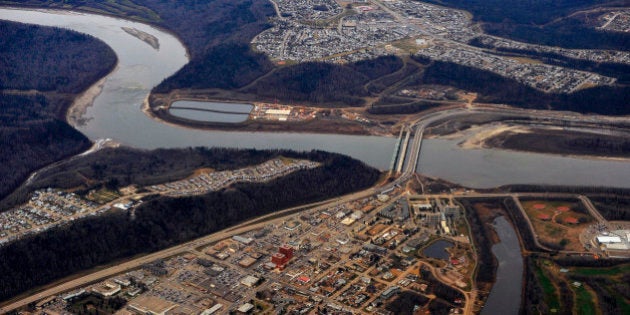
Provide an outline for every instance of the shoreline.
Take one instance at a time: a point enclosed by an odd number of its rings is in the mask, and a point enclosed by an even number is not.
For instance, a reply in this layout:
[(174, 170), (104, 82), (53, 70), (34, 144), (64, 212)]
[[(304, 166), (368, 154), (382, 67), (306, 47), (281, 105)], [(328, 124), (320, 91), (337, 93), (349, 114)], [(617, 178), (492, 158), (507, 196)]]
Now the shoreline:
[(74, 14), (72, 13), (98, 15), (108, 17), (125, 21), (147, 25), (160, 31), (167, 33), (175, 38), (184, 48), (186, 57), (190, 62), (190, 51), (181, 38), (173, 31), (158, 24), (145, 20), (135, 19), (132, 17), (123, 17), (113, 14), (107, 12), (93, 11), (79, 8), (45, 7), (34, 5), (28, 5), (17, 3), (12, 3), (9, 5), (0, 5), (0, 8), (12, 10), (26, 10), (44, 12), (52, 12), (66, 14)]
[[(272, 132), (305, 133), (334, 134), (393, 137), (392, 133), (380, 132), (375, 132), (358, 124), (335, 122), (331, 120), (333, 128), (326, 128), (326, 122), (316, 122), (310, 121), (305, 124), (301, 123), (259, 122), (252, 124), (251, 120), (246, 121), (247, 125), (240, 125), (201, 123), (197, 125), (193, 122), (181, 122), (171, 121), (158, 116), (151, 108), (148, 101), (154, 94), (150, 91), (141, 106), (143, 112), (150, 118), (160, 123), (191, 130), (210, 130), (242, 132)], [(107, 80), (119, 67), (120, 61), (117, 54), (117, 63), (111, 71), (75, 97), (70, 106), (66, 109), (64, 117), (66, 122), (74, 128), (85, 125), (91, 118), (84, 117), (89, 107), (93, 105), (96, 98), (100, 95)], [(176, 38), (184, 48), (186, 57), (190, 62), (190, 53), (188, 48), (177, 34), (172, 31), (154, 23), (131, 18), (124, 18), (116, 15), (77, 8), (44, 8), (37, 6), (19, 5), (0, 6), (0, 8), (19, 11), (23, 10), (67, 14), (94, 14), (146, 25), (169, 34)], [(221, 100), (221, 102), (242, 102), (237, 100)], [(243, 103), (255, 103), (249, 101)]]
[[(630, 157), (624, 157), (586, 154), (566, 153), (560, 153), (545, 151), (530, 150), (525, 147), (521, 149), (508, 148), (500, 144), (496, 145), (489, 144), (490, 140), (495, 137), (508, 133), (535, 134), (536, 132), (533, 127), (525, 125), (513, 125), (500, 122), (473, 126), (469, 128), (444, 135), (432, 135), (426, 138), (431, 139), (458, 140), (457, 146), (465, 150), (477, 150), (484, 149), (523, 153), (542, 154), (552, 156), (558, 156), (576, 159), (602, 161), (625, 162), (630, 162)], [(561, 127), (552, 127), (547, 130), (561, 130)]]
[[(326, 121), (319, 120), (315, 119), (304, 122), (295, 122), (289, 123), (270, 121), (256, 121), (248, 119), (244, 122), (238, 123), (227, 123), (197, 122), (181, 118), (165, 113), (163, 117), (159, 115), (151, 108), (149, 100), (151, 95), (147, 95), (144, 100), (141, 109), (144, 114), (151, 119), (157, 122), (171, 126), (191, 130), (213, 130), (227, 132), (249, 132), (254, 133), (258, 132), (281, 133), (308, 133), (349, 135), (364, 136), (395, 137), (390, 133), (381, 133), (373, 132), (357, 123), (344, 123), (330, 121), (336, 128), (326, 128)], [(233, 100), (204, 100), (202, 101), (209, 102), (240, 103), (239, 101)], [(254, 103), (244, 101), (241, 103)], [(347, 129), (341, 130), (337, 128), (345, 128)]]
[(65, 118), (66, 122), (74, 128), (78, 130), (77, 126), (84, 126), (92, 118), (86, 118), (85, 116), (89, 107), (93, 106), (96, 98), (102, 93), (104, 85), (111, 75), (115, 73), (119, 68), (119, 61), (118, 56), (116, 64), (110, 72), (93, 84), (83, 92), (77, 95), (72, 103), (66, 111)]
[[(287, 122), (271, 120), (261, 120), (251, 119), (251, 114), (244, 122), (231, 123), (204, 121), (197, 121), (176, 116), (170, 114), (171, 105), (178, 101), (208, 102), (212, 103), (245, 104), (253, 106), (265, 102), (254, 100), (243, 100), (223, 98), (199, 97), (188, 95), (180, 95), (177, 90), (166, 94), (155, 94), (151, 93), (145, 97), (141, 107), (144, 114), (157, 122), (192, 130), (215, 130), (229, 132), (270, 132), (330, 134), (393, 137), (397, 136), (390, 127), (383, 127), (379, 121), (372, 121), (377, 127), (366, 126), (357, 121), (344, 118), (323, 119), (319, 117), (302, 121), (295, 121)], [(347, 110), (351, 108), (324, 108), (305, 106), (313, 109), (328, 110)]]

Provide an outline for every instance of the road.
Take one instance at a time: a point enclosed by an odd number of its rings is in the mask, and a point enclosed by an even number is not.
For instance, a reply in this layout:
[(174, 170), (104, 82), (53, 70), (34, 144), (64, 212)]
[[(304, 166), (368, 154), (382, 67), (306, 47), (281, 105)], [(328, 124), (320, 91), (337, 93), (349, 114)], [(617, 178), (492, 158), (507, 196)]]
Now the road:
[(21, 187), (30, 186), (39, 173), (53, 168), (59, 165), (70, 162), (80, 157), (82, 157), (98, 151), (104, 148), (109, 147), (114, 147), (119, 144), (110, 139), (97, 139), (89, 149), (77, 155), (56, 162), (43, 167), (36, 171), (32, 173), (26, 181)]
[[(462, 116), (486, 113), (515, 116), (558, 119), (563, 121), (578, 122), (587, 121), (592, 122), (595, 116), (584, 116), (571, 113), (523, 110), (495, 106), (480, 108), (464, 109), (458, 108), (429, 113), (419, 118), (411, 124), (411, 128), (415, 128), (415, 136), (407, 151), (410, 155), (402, 173), (397, 179), (388, 184), (381, 187), (375, 187), (349, 195), (314, 204), (291, 208), (247, 221), (241, 224), (207, 236), (182, 244), (104, 269), (82, 277), (74, 279), (39, 292), (33, 295), (12, 302), (0, 308), (0, 313), (4, 313), (37, 301), (45, 297), (59, 294), (138, 267), (154, 260), (180, 254), (199, 246), (217, 241), (253, 230), (261, 228), (270, 223), (281, 222), (286, 216), (313, 206), (324, 208), (366, 197), (402, 184), (414, 174), (418, 163), (424, 130), (432, 124), (438, 121)], [(586, 197), (571, 195), (581, 199), (597, 220), (603, 219)], [(457, 196), (459, 198), (513, 196), (504, 194), (472, 194), (467, 196)], [(558, 194), (538, 194), (548, 197), (552, 197)], [(565, 197), (568, 194), (560, 194)]]
[(315, 210), (331, 207), (354, 200), (360, 199), (372, 195), (378, 191), (374, 187), (363, 191), (321, 202), (304, 205), (287, 209), (256, 218), (218, 232), (160, 251), (107, 268), (63, 283), (36, 293), (27, 297), (14, 301), (9, 304), (0, 307), (0, 315), (25, 306), (46, 297), (63, 293), (127, 271), (141, 266), (152, 261), (191, 251), (200, 246), (218, 241), (254, 230), (262, 228), (271, 223), (279, 224), (286, 219), (287, 216), (311, 207)]

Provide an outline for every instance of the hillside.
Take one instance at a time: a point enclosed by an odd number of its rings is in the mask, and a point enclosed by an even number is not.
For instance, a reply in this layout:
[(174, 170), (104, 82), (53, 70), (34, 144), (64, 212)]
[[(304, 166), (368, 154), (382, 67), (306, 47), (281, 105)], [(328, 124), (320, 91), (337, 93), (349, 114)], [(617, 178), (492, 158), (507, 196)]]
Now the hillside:
[(113, 51), (101, 41), (87, 35), (60, 29), (0, 21), (0, 59), (2, 63), (0, 70), (0, 162), (3, 166), (0, 170), (0, 200), (18, 186), (33, 171), (43, 166), (85, 150), (91, 145), (88, 139), (65, 122), (65, 111), (77, 95), (114, 68), (117, 59)]

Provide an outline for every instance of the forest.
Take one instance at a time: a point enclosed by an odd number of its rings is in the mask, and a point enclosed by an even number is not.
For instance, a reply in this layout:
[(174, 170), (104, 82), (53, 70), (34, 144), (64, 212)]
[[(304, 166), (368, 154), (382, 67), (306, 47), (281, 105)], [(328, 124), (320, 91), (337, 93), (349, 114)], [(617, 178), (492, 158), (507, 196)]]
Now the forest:
[(271, 100), (277, 99), (289, 102), (305, 102), (319, 104), (325, 106), (359, 106), (364, 105), (363, 97), (370, 95), (365, 85), (371, 81), (399, 70), (403, 65), (401, 58), (391, 56), (387, 56), (361, 61), (345, 65), (339, 65), (326, 63), (310, 62), (280, 68), (271, 74), (260, 79), (244, 91)]
[(7, 90), (11, 89), (20, 90), (36, 90), (41, 92), (54, 91), (61, 93), (80, 93), (93, 82), (97, 81), (111, 71), (117, 62), (116, 56), (112, 49), (103, 42), (92, 37), (76, 32), (64, 30), (58, 28), (30, 25), (0, 20), (0, 55), (2, 62), (0, 69), (0, 90)]
[[(595, 260), (588, 256), (563, 256), (555, 257), (533, 253), (525, 257), (525, 283), (521, 314), (550, 314), (554, 308), (557, 314), (575, 314), (575, 309), (582, 310), (579, 314), (591, 314), (597, 312), (603, 314), (626, 314), (630, 308), (630, 290), (628, 268), (628, 259)], [(560, 274), (553, 271), (558, 268), (568, 268), (569, 273)], [(590, 288), (590, 293), (584, 294), (585, 288)], [(575, 281), (581, 284), (575, 287)]]
[(604, 6), (610, 7), (628, 5), (622, 0), (534, 0), (530, 1), (518, 0), (423, 0), (427, 2), (466, 10), (473, 14), (474, 21), (482, 22), (483, 30), (489, 34), (535, 44), (558, 46), (568, 48), (628, 50), (630, 46), (630, 34), (606, 32), (597, 30), (578, 19), (572, 17), (562, 18), (577, 11)]
[(116, 57), (112, 50), (101, 41), (89, 36), (66, 30), (0, 21), (0, 60), (2, 64), (0, 71), (0, 100), (0, 165), (0, 200), (18, 186), (33, 171), (43, 166), (85, 150), (90, 147), (90, 141), (64, 121), (66, 108), (70, 105), (76, 93), (81, 92), (114, 68), (116, 61)]
[[(369, 187), (379, 179), (380, 172), (346, 156), (318, 151), (303, 153), (283, 152), (283, 155), (290, 155), (321, 162), (322, 166), (314, 169), (295, 172), (267, 183), (236, 184), (223, 190), (200, 196), (175, 198), (167, 197), (158, 197), (146, 200), (135, 211), (134, 218), (127, 212), (115, 211), (99, 216), (80, 219), (70, 224), (22, 239), (0, 248), (0, 300), (5, 300), (25, 291), (77, 272), (143, 253), (152, 252), (208, 234), (249, 219), (293, 206), (331, 198)], [(239, 156), (235, 156), (237, 160), (255, 151)]]
[(477, 250), (477, 268), (474, 280), (479, 288), (490, 288), (495, 281), (496, 273), (498, 266), (498, 262), (491, 249), (493, 244), (490, 230), (489, 232), (490, 225), (481, 218), (478, 212), (474, 209), (473, 204), (477, 202), (482, 202), (483, 200), (460, 199), (457, 201), (464, 205), (466, 218), (469, 224), (474, 245)]
[(590, 155), (612, 157), (630, 157), (630, 141), (627, 137), (621, 136), (595, 134), (579, 132), (572, 132), (542, 129), (533, 129), (531, 133), (526, 134), (506, 133), (495, 136), (487, 140), (486, 143), (489, 147), (494, 147), (515, 150), (521, 150), (533, 152), (563, 154)]

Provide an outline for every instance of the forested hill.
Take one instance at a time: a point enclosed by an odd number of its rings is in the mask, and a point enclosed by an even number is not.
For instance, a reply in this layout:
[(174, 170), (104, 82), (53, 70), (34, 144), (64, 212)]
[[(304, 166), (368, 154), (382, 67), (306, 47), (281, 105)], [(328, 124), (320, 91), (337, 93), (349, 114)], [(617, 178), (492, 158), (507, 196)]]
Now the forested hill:
[[(0, 248), (0, 302), (25, 291), (80, 271), (138, 254), (152, 252), (214, 232), (252, 218), (290, 207), (326, 199), (370, 187), (378, 180), (380, 172), (346, 156), (318, 151), (303, 153), (284, 151), (264, 151), (208, 150), (205, 161), (208, 166), (225, 167), (226, 155), (233, 155), (236, 162), (229, 167), (245, 164), (247, 159), (265, 158), (281, 155), (317, 161), (323, 165), (314, 169), (299, 171), (266, 183), (252, 184), (238, 184), (220, 191), (200, 196), (178, 198), (162, 197), (144, 202), (135, 212), (135, 218), (131, 218), (128, 212), (111, 212), (105, 215), (78, 220), (69, 225), (20, 240)], [(169, 155), (155, 158), (169, 163), (178, 164), (176, 152), (171, 151)], [(139, 159), (144, 159), (151, 154), (140, 153)], [(112, 165), (107, 161), (100, 161), (101, 165)], [(105, 181), (116, 172), (104, 176)], [(182, 153), (191, 152), (183, 149)], [(215, 160), (215, 155), (221, 158)]]
[(307, 154), (283, 150), (263, 150), (197, 147), (182, 149), (158, 149), (150, 151), (122, 147), (118, 148), (107, 148), (80, 158), (59, 163), (53, 167), (39, 172), (28, 187), (22, 187), (0, 202), (0, 212), (27, 200), (33, 190), (51, 187), (66, 189), (74, 188), (84, 190), (94, 189), (104, 185), (123, 187), (133, 184), (143, 186), (179, 180), (188, 177), (196, 170), (200, 168), (211, 168), (218, 171), (245, 167), (249, 165), (259, 164), (276, 157), (281, 156), (292, 158), (322, 160), (330, 154), (316, 151)]
[(116, 55), (106, 44), (92, 37), (75, 32), (54, 28), (26, 25), (18, 23), (0, 21), (0, 166), (0, 200), (13, 190), (35, 170), (65, 157), (74, 155), (90, 147), (90, 141), (64, 121), (65, 111), (77, 94), (85, 89), (113, 69), (116, 63)]
[(597, 21), (597, 13), (571, 15), (576, 12), (604, 6), (617, 7), (628, 5), (628, 1), (619, 0), (463, 0), (422, 0), (431, 3), (466, 10), (473, 14), (473, 19), (482, 23), (483, 30), (490, 34), (536, 44), (556, 46), (571, 48), (598, 49), (629, 50), (630, 46), (630, 34), (597, 30), (594, 25), (587, 25), (589, 21)]
[(5, 21), (0, 20), (0, 54), (2, 62), (0, 69), (0, 89), (37, 90), (41, 92), (54, 91), (61, 93), (77, 93), (81, 92), (111, 71), (116, 62), (116, 56), (112, 49), (103, 42), (87, 35), (57, 28), (37, 26)]

